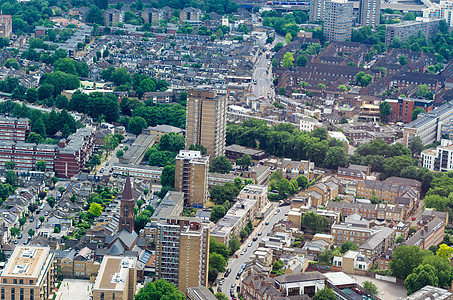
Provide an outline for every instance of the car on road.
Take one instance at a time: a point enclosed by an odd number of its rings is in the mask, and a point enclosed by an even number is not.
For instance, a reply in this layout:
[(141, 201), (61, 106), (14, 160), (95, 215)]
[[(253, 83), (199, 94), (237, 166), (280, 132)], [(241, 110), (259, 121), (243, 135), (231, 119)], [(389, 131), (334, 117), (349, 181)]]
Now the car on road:
[(224, 276), (224, 277), (228, 277), (231, 272), (231, 268), (228, 268), (225, 273)]
[(253, 241), (257, 241), (258, 237), (256, 235), (254, 238), (253, 236)]
[(49, 215), (49, 211), (45, 211), (44, 216), (48, 216)]
[(278, 211), (275, 211), (274, 215), (277, 215), (278, 213)]
[(22, 234), (20, 234), (16, 237), (18, 237), (18, 239), (22, 239), (23, 235), (22, 237)]
[(217, 288), (217, 292), (222, 292), (222, 290), (220, 286)]
[(40, 224), (38, 224), (34, 227), (37, 229), (39, 229), (40, 228)]
[(109, 162), (105, 162), (107, 163), (104, 165), (109, 166)]
[(231, 286), (231, 288), (234, 288), (236, 285), (236, 283), (232, 283)]
[(18, 244), (18, 240), (14, 240), (14, 244)]
[(30, 218), (30, 223), (34, 222), (34, 218), (32, 218), (34, 217)]
[(223, 284), (225, 280), (223, 278), (219, 281), (219, 285), (223, 285)]
[(258, 236), (261, 236), (262, 234), (262, 232), (260, 232), (259, 231)]
[(248, 247), (251, 247), (252, 246), (252, 242), (249, 242), (248, 245)]
[(412, 217), (412, 221), (415, 221), (416, 219), (416, 217)]
[(241, 253), (241, 255), (243, 255), (247, 252), (247, 248), (244, 248)]
[(101, 168), (100, 171), (100, 173), (103, 173), (105, 170), (105, 168)]
[(27, 245), (28, 243), (28, 241), (26, 239), (23, 243), (23, 245)]
[(266, 220), (265, 225), (269, 225), (269, 222), (267, 221)]
[(236, 277), (234, 278), (239, 279), (241, 277), (241, 273), (237, 273)]
[(232, 289), (234, 288), (230, 289), (230, 296), (233, 297), (234, 295), (234, 289)]
[(280, 211), (280, 209), (277, 209), (276, 212), (279, 213)]

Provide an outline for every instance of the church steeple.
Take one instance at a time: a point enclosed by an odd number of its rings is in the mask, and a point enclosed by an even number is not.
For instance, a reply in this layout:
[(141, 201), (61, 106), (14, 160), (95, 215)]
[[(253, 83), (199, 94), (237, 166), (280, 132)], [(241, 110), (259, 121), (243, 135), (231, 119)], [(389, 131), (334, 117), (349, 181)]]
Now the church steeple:
[(127, 176), (122, 195), (121, 202), (120, 210), (119, 227), (119, 232), (125, 228), (132, 233), (134, 229), (134, 206), (135, 202), (133, 198), (130, 178), (131, 177)]

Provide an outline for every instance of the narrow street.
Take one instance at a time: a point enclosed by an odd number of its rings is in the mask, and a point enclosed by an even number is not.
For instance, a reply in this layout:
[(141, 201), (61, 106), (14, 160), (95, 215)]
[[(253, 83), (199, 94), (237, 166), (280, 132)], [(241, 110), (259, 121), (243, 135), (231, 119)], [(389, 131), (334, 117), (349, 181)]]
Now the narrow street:
[[(280, 213), (274, 214), (277, 208), (277, 203), (275, 203), (273, 207), (268, 212), (265, 217), (244, 242), (241, 246), (241, 248), (236, 252), (239, 256), (236, 260), (235, 255), (229, 259), (227, 268), (231, 268), (231, 272), (229, 276), (225, 278), (225, 282), (221, 287), (223, 293), (231, 300), (230, 292), (231, 286), (234, 282), (236, 284), (235, 291), (235, 295), (238, 296), (237, 290), (237, 286), (240, 285), (241, 280), (235, 279), (237, 274), (240, 269), (242, 264), (248, 261), (250, 257), (257, 248), (263, 237), (267, 236), (271, 231), (274, 224), (281, 220), (285, 218), (285, 214), (290, 210), (289, 206), (278, 207), (280, 209)], [(252, 247), (248, 247), (248, 243), (252, 241), (255, 236), (259, 239), (252, 243)], [(243, 248), (247, 248), (247, 252), (243, 255), (240, 254)], [(217, 286), (213, 286), (213, 290), (217, 291)], [(261, 236), (257, 236), (260, 231), (262, 234)], [(223, 277), (223, 275), (219, 275), (219, 279)], [(266, 222), (269, 222), (269, 225), (265, 225)]]

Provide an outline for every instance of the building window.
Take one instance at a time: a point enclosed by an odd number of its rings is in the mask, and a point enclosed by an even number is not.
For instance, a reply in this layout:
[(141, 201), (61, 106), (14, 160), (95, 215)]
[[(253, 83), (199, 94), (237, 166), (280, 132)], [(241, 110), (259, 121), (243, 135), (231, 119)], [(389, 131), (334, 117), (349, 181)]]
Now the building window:
[(101, 292), (100, 295), (100, 299), (103, 300), (104, 300), (104, 292)]
[(19, 282), (21, 284), (23, 284), (23, 279), (20, 279)]

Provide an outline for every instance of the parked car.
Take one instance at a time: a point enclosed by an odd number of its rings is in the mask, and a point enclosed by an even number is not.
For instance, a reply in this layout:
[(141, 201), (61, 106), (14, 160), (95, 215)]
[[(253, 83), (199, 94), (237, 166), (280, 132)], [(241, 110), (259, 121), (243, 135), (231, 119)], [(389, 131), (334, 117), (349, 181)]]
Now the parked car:
[(225, 273), (224, 276), (224, 277), (228, 277), (231, 272), (231, 268), (228, 268)]
[(257, 241), (258, 238), (255, 236), (254, 238), (253, 236), (253, 241)]
[(248, 247), (251, 247), (252, 246), (252, 242), (249, 242), (248, 245)]

